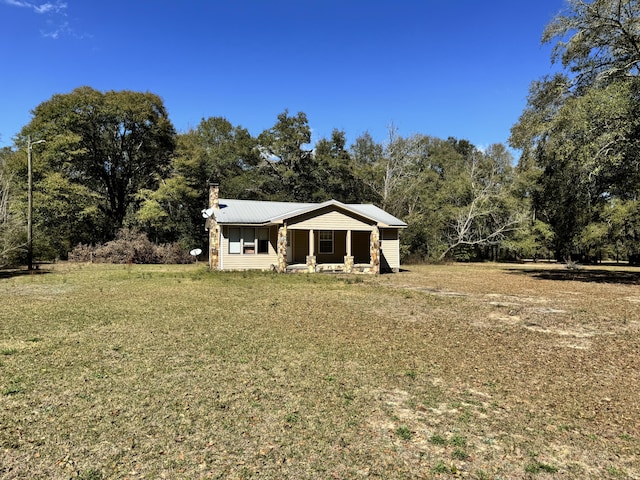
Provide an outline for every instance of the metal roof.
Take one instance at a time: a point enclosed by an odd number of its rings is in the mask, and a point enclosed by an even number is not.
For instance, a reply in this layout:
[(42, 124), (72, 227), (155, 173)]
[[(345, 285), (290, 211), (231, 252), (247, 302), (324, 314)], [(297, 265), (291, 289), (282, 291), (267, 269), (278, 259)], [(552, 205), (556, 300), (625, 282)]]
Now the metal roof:
[(363, 216), (377, 220), (378, 222), (389, 226), (402, 227), (402, 228), (407, 227), (407, 224), (391, 214), (372, 204), (350, 204), (346, 205)]
[(219, 199), (219, 211), (212, 208), (203, 210), (203, 216), (207, 218), (214, 214), (217, 222), (221, 224), (253, 224), (264, 225), (274, 223), (281, 223), (285, 220), (296, 216), (329, 206), (333, 206), (356, 214), (369, 219), (381, 226), (404, 228), (407, 224), (373, 204), (344, 204), (335, 200), (331, 200), (321, 203), (302, 203), (223, 199)]

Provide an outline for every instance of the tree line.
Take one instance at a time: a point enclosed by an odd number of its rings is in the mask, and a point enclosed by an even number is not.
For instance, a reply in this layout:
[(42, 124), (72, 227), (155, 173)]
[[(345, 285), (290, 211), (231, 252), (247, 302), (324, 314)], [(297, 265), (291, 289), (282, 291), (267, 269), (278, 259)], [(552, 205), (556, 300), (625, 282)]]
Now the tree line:
[(523, 151), (517, 169), (529, 177), (527, 195), (531, 200), (535, 218), (549, 226), (553, 236), (551, 246), (558, 258), (569, 258), (577, 253), (584, 257), (626, 259), (638, 262), (640, 232), (638, 195), (640, 184), (640, 3), (630, 0), (569, 0), (565, 11), (554, 18), (545, 28), (542, 41), (553, 45), (552, 60), (562, 67), (560, 72), (532, 83), (526, 109), (513, 127), (510, 144)]
[(498, 143), (482, 150), (464, 139), (443, 139), (423, 134), (404, 136), (392, 125), (381, 142), (365, 132), (348, 145), (346, 132), (338, 130), (312, 144), (310, 124), (304, 112), (279, 114), (273, 126), (256, 136), (222, 117), (203, 118), (196, 128), (178, 134), (160, 97), (149, 92), (115, 91), (101, 92), (85, 86), (66, 94), (57, 94), (34, 109), (32, 119), (15, 138), (14, 146), (0, 151), (0, 264), (22, 261), (24, 249), (28, 148), (33, 148), (34, 210), (34, 251), (37, 259), (65, 258), (77, 244), (101, 244), (114, 238), (123, 229), (139, 230), (155, 243), (177, 243), (188, 249), (207, 245), (200, 212), (206, 205), (209, 182), (220, 183), (223, 197), (260, 200), (319, 202), (332, 198), (347, 203), (373, 203), (409, 223), (400, 240), (404, 260), (548, 258), (639, 260), (640, 210), (637, 203), (640, 184), (640, 84), (637, 77), (640, 58), (640, 6), (631, 0), (569, 0), (566, 9), (545, 28), (542, 41), (554, 44), (553, 60), (562, 64), (562, 72), (533, 82), (526, 107), (511, 132), (510, 145), (522, 153), (516, 164), (507, 146)]
[(8, 206), (14, 228), (5, 232), (5, 239), (12, 236), (19, 245), (26, 202), (27, 150), (30, 139), (46, 140), (33, 146), (34, 206), (34, 239), (37, 258), (65, 258), (77, 244), (100, 244), (113, 239), (123, 227), (144, 232), (152, 241), (160, 243), (178, 242), (186, 249), (205, 246), (207, 240), (200, 211), (207, 206), (209, 182), (219, 183), (226, 198), (303, 202), (320, 202), (333, 198), (345, 203), (373, 203), (410, 223), (403, 239), (403, 255), (434, 259), (470, 254), (462, 250), (501, 243), (519, 228), (523, 212), (513, 190), (514, 174), (513, 159), (504, 145), (495, 145), (482, 152), (465, 140), (435, 138), (424, 135), (402, 136), (391, 126), (386, 140), (378, 143), (366, 132), (347, 145), (346, 132), (335, 129), (329, 138), (321, 138), (312, 145), (310, 124), (304, 112), (279, 114), (273, 126), (256, 136), (220, 117), (203, 118), (197, 127), (177, 134), (161, 101), (155, 94), (124, 91), (102, 92), (83, 86), (67, 94), (58, 94), (35, 108), (31, 122), (17, 135), (15, 148), (3, 151), (2, 171), (11, 176), (12, 203)]

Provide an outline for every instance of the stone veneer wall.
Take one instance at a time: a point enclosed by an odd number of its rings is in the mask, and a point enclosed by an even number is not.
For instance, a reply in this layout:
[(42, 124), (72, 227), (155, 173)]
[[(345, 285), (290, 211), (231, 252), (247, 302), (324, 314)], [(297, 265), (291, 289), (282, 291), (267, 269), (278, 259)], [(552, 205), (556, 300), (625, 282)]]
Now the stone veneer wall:
[[(209, 268), (212, 270), (218, 270), (220, 261), (219, 254), (220, 244), (219, 246), (220, 238), (220, 227), (217, 222), (215, 216), (215, 212), (208, 220), (209, 238)], [(209, 195), (209, 208), (219, 209), (219, 188), (217, 184), (210, 184)]]
[(276, 267), (276, 270), (281, 273), (285, 273), (287, 268), (287, 230), (286, 225), (284, 225), (278, 229), (277, 247), (278, 263)]
[(380, 235), (378, 227), (374, 226), (372, 231), (370, 235), (370, 257), (371, 269), (370, 273), (377, 274), (380, 272)]

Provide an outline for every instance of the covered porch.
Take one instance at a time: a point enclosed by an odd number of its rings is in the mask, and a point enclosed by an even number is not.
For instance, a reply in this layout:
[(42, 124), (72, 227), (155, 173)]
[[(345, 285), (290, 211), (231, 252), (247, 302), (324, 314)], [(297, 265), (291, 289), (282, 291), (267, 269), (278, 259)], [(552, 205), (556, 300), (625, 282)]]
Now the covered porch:
[(376, 273), (380, 273), (380, 234), (377, 226), (370, 226), (368, 230), (360, 229), (355, 230), (349, 229), (343, 230), (308, 229), (282, 226), (279, 230), (278, 246), (279, 254), (279, 270), (289, 272)]

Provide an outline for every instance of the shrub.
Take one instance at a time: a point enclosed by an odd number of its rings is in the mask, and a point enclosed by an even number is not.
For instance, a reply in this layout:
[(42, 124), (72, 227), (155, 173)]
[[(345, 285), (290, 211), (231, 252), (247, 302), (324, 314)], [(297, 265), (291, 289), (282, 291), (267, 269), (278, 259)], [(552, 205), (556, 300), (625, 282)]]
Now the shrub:
[(195, 259), (185, 249), (181, 247), (179, 243), (173, 243), (156, 245), (156, 256), (160, 262), (157, 263), (170, 264), (183, 264), (192, 263)]
[(92, 262), (94, 257), (94, 252), (95, 248), (90, 245), (84, 244), (78, 244), (68, 255), (68, 260), (74, 262)]
[(124, 264), (130, 263), (143, 264), (150, 264), (167, 263), (178, 264), (191, 263), (194, 259), (176, 243), (155, 245), (144, 233), (125, 228), (119, 231), (115, 239), (102, 245), (94, 246), (80, 244), (69, 253), (69, 260), (77, 262), (90, 262)]

